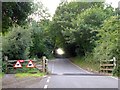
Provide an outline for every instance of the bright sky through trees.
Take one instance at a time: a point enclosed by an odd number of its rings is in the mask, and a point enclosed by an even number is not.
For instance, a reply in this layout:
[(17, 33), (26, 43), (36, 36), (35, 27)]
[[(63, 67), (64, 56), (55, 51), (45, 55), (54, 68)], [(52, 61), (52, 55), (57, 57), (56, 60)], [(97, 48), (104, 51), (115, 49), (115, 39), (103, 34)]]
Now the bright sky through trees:
[(57, 51), (57, 54), (62, 55), (64, 54), (64, 50), (63, 52), (62, 48), (59, 48), (55, 51)]
[[(53, 16), (57, 7), (61, 1), (62, 0), (51, 0), (53, 1), (49, 0), (34, 0), (34, 2), (37, 2), (41, 1), (44, 5), (44, 6), (48, 8), (49, 12), (51, 15), (52, 16)], [(105, 0), (106, 2), (106, 3), (110, 4), (114, 7), (116, 7), (114, 8), (118, 7), (118, 3), (120, 0)], [(71, 0), (67, 0), (69, 1)]]

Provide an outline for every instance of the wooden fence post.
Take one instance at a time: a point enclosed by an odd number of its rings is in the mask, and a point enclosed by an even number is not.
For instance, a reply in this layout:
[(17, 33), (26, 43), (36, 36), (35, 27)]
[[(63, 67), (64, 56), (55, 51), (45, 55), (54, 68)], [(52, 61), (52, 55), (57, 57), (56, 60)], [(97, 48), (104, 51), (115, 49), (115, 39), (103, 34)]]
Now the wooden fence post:
[(105, 61), (101, 60), (100, 61), (100, 73), (106, 73), (107, 74), (111, 72), (112, 74), (116, 67), (116, 58), (114, 56), (113, 59), (109, 60), (103, 60)]
[(43, 56), (42, 61), (42, 70), (43, 72), (47, 72), (47, 64), (48, 62), (45, 56)]
[(47, 69), (48, 59), (45, 59), (45, 72), (47, 72)]
[(6, 56), (4, 57), (6, 64), (6, 73), (8, 73), (8, 57)]
[(44, 60), (42, 56), (42, 72), (44, 72)]
[(45, 61), (46, 57), (44, 55), (42, 58), (42, 71), (45, 72)]
[(113, 61), (114, 69), (116, 68), (116, 59), (117, 58), (113, 57)]

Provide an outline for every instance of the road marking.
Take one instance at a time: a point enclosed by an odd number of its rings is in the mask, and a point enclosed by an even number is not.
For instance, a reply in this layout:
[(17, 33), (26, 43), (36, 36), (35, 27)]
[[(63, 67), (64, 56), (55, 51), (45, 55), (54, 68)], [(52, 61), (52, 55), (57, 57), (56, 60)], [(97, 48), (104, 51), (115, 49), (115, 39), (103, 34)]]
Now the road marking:
[[(80, 69), (81, 69), (86, 72), (89, 73), (93, 74), (93, 73), (85, 70), (81, 68), (69, 60), (68, 60), (70, 63), (74, 65)], [(107, 76), (112, 78), (118, 80), (118, 78), (111, 76)]]
[(117, 80), (119, 79), (117, 77), (109, 76), (107, 76)]
[(52, 77), (49, 76), (48, 78), (50, 79)]
[(53, 61), (52, 70), (51, 72), (53, 73), (54, 69), (54, 63)]
[(63, 75), (63, 73), (57, 73), (57, 75)]
[(46, 85), (45, 84), (44, 89), (47, 89), (48, 87), (48, 85)]
[(44, 76), (42, 77), (45, 78), (48, 76), (46, 75)]
[(51, 82), (49, 81), (51, 80), (47, 79), (47, 83)]

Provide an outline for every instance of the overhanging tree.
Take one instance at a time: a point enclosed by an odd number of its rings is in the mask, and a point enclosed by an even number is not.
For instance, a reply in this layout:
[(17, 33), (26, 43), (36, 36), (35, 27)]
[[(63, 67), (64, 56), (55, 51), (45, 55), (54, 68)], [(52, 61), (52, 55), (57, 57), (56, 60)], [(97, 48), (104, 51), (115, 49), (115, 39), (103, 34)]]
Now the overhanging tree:
[(26, 22), (26, 20), (29, 14), (30, 15), (32, 13), (33, 9), (32, 7), (33, 3), (31, 2), (2, 2), (2, 32), (4, 33), (9, 30), (11, 30), (7, 28), (14, 26), (13, 25), (13, 24), (22, 25), (24, 25)]

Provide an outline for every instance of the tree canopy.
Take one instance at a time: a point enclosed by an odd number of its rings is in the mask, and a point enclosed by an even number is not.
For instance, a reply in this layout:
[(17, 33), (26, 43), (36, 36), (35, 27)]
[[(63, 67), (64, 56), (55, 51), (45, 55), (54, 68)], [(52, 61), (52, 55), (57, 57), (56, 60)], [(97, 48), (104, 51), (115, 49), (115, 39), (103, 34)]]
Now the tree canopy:
[(31, 2), (2, 2), (2, 31), (3, 33), (7, 31), (9, 27), (12, 27), (14, 25), (12, 24), (24, 25), (26, 22), (26, 20), (29, 14), (30, 15), (32, 12), (33, 7), (32, 9), (32, 7), (33, 3)]

